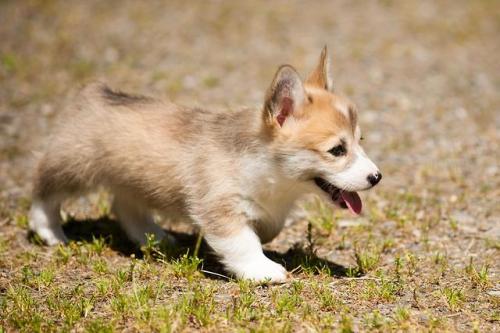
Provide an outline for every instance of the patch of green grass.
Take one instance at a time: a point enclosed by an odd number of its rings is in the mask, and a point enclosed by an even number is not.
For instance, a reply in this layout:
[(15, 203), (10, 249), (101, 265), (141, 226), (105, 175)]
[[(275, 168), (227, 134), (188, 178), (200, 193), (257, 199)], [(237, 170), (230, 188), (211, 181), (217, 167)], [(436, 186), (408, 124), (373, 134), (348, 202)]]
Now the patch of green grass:
[(301, 258), (296, 258), (296, 262), (298, 267), (300, 267), (300, 271), (311, 277), (318, 274), (326, 276), (330, 276), (332, 273), (330, 267), (323, 261), (315, 255), (305, 254), (299, 257)]
[(119, 289), (124, 284), (129, 281), (132, 281), (134, 266), (135, 268), (135, 263), (132, 262), (129, 269), (118, 269), (115, 273), (113, 280), (115, 289)]
[(395, 278), (399, 281), (401, 280), (402, 276), (402, 271), (404, 267), (404, 261), (400, 256), (396, 256), (394, 260), (394, 272)]
[[(489, 320), (492, 322), (500, 322), (500, 310), (496, 310), (489, 316)], [(498, 301), (496, 305), (498, 308)]]
[(24, 266), (21, 270), (22, 281), (25, 285), (33, 287), (40, 289), (44, 287), (49, 287), (54, 280), (55, 276), (55, 272), (54, 268), (50, 267), (45, 268), (40, 270), (39, 272), (35, 272), (30, 266)]
[(402, 290), (402, 286), (399, 281), (389, 279), (382, 275), (379, 280), (373, 281), (371, 280), (367, 282), (365, 287), (363, 293), (366, 299), (371, 300), (376, 300), (386, 302), (391, 302), (395, 300), (398, 294)]
[(388, 326), (389, 319), (385, 317), (377, 310), (376, 310), (366, 315), (365, 314), (364, 322), (367, 328), (371, 330), (377, 330), (381, 331), (382, 330)]
[(171, 78), (167, 87), (167, 91), (170, 96), (175, 96), (181, 92), (184, 88), (184, 86), (181, 79), (179, 78)]
[(433, 263), (437, 265), (446, 266), (447, 266), (447, 260), (446, 256), (442, 253), (440, 252), (436, 252), (433, 257)]
[(107, 241), (101, 236), (97, 238), (94, 236), (92, 236), (92, 242), (91, 242), (87, 244), (87, 248), (90, 254), (94, 254), (100, 256), (103, 252), (107, 246)]
[[(431, 199), (423, 197), (412, 192), (404, 192), (402, 193), (391, 193), (390, 203), (381, 210), (375, 209), (371, 210), (372, 213), (371, 220), (375, 221), (385, 221), (389, 220), (395, 222), (397, 227), (402, 231), (409, 232), (413, 227), (417, 227), (423, 231), (423, 238), (425, 241), (426, 234), (429, 229), (432, 220), (432, 216), (426, 215), (420, 209), (427, 204), (426, 201), (430, 201)], [(419, 214), (423, 220), (421, 224), (416, 225), (416, 223), (419, 219)]]
[(200, 276), (198, 269), (203, 260), (195, 256), (191, 256), (187, 253), (183, 255), (178, 259), (177, 259), (172, 262), (172, 268), (174, 272), (177, 276), (184, 277), (189, 279), (196, 276)]
[(466, 273), (469, 277), (474, 287), (479, 287), (484, 288), (490, 285), (489, 274), (488, 275), (489, 270), (489, 266), (483, 264), (479, 269), (479, 270), (474, 266), (472, 257), (471, 256), (469, 264), (465, 267), (465, 271)]
[(278, 292), (274, 292), (272, 296), (273, 301), (278, 315), (285, 315), (297, 312), (299, 306), (302, 304), (303, 300), (297, 292), (286, 290), (281, 290)]
[(15, 328), (28, 332), (30, 331), (35, 332), (40, 332), (42, 329), (42, 323), (50, 324), (50, 321), (43, 317), (37, 310), (37, 304), (30, 291), (28, 288), (22, 285), (12, 286), (7, 288), (6, 299), (8, 304), (11, 309), (10, 313), (7, 319), (10, 325)]
[(151, 261), (158, 257), (163, 257), (166, 255), (160, 251), (160, 241), (156, 239), (154, 234), (149, 234), (147, 235), (146, 236), (146, 242), (147, 243), (142, 246), (141, 247), (141, 251), (143, 255), (145, 260), (147, 260)]
[(378, 265), (380, 261), (380, 257), (381, 255), (379, 250), (374, 247), (366, 247), (362, 248), (358, 246), (357, 247), (354, 254), (358, 270), (361, 274), (365, 274), (375, 269)]
[(109, 322), (103, 319), (98, 318), (90, 321), (85, 325), (85, 331), (88, 333), (110, 333), (114, 332), (113, 325)]
[(111, 292), (113, 287), (112, 285), (112, 281), (109, 280), (107, 276), (102, 278), (96, 278), (93, 284), (95, 287), (96, 291), (96, 295), (102, 297), (107, 295)]
[(354, 333), (353, 322), (352, 317), (349, 317), (351, 316), (344, 314), (346, 315), (342, 315), (340, 322), (340, 332), (343, 333)]
[(449, 224), (450, 228), (454, 231), (457, 231), (458, 229), (458, 224), (456, 220), (452, 218), (449, 219)]
[(7, 239), (6, 239), (0, 235), (0, 256), (6, 252), (8, 247), (8, 243)]
[(161, 241), (156, 239), (153, 234), (148, 234), (145, 245), (141, 246), (141, 251), (145, 260), (150, 262), (155, 261), (166, 262), (171, 259), (179, 256), (183, 253), (181, 248), (174, 247), (169, 243), (167, 239)]
[(203, 79), (203, 85), (208, 88), (213, 88), (219, 85), (219, 78), (212, 76), (208, 76)]
[(92, 76), (96, 69), (96, 65), (93, 61), (81, 59), (77, 59), (79, 60), (72, 61), (69, 65), (68, 69), (69, 68), (75, 80), (79, 80), (80, 81), (85, 80)]
[(496, 239), (492, 239), (489, 238), (485, 239), (485, 244), (487, 248), (496, 249), (496, 250), (500, 250), (500, 240)]
[(238, 295), (234, 297), (232, 302), (231, 307), (226, 310), (226, 315), (229, 320), (234, 320), (240, 322), (248, 322), (257, 317), (257, 312), (254, 305), (257, 299), (256, 295), (254, 294), (253, 290), (256, 286), (250, 281), (242, 280), (238, 282), (239, 290)]
[(450, 310), (455, 311), (459, 309), (461, 307), (464, 300), (464, 296), (462, 291), (463, 290), (450, 287), (444, 287), (441, 292), (445, 299)]
[(384, 239), (381, 245), (381, 250), (379, 250), (383, 253), (385, 253), (394, 248), (395, 244), (394, 240), (391, 238), (387, 238), (385, 239)]
[(343, 304), (342, 300), (337, 297), (329, 288), (324, 286), (321, 283), (319, 287), (314, 288), (314, 292), (316, 297), (319, 302), (320, 308), (323, 311), (337, 311), (343, 308)]
[(192, 290), (186, 291), (174, 308), (179, 314), (185, 324), (189, 320), (193, 320), (201, 327), (207, 326), (211, 322), (213, 314), (215, 310), (215, 305), (213, 297), (215, 290), (210, 288), (204, 288), (200, 286), (192, 286)]
[(93, 271), (99, 274), (107, 273), (109, 271), (107, 262), (105, 260), (101, 259), (97, 259), (92, 262), (92, 267)]
[(26, 230), (28, 227), (28, 216), (25, 214), (18, 214), (15, 218), (15, 222), (16, 226), (20, 227), (21, 228)]
[(404, 307), (397, 307), (394, 311), (393, 315), (394, 319), (397, 323), (401, 324), (408, 321), (410, 318), (410, 311), (408, 308)]
[(8, 72), (13, 72), (18, 68), (19, 64), (19, 63), (18, 59), (14, 53), (5, 53), (0, 56), (0, 62), (3, 68)]
[(434, 332), (437, 330), (441, 329), (444, 325), (444, 320), (442, 317), (431, 315), (428, 320), (427, 327), (429, 332)]
[(62, 245), (58, 245), (55, 253), (56, 259), (59, 263), (63, 264), (67, 264), (72, 257), (73, 256), (73, 252), (70, 246)]
[(407, 252), (405, 255), (405, 260), (407, 269), (407, 273), (409, 277), (414, 276), (415, 272), (417, 271), (418, 261), (419, 261), (418, 257), (414, 254), (410, 252)]

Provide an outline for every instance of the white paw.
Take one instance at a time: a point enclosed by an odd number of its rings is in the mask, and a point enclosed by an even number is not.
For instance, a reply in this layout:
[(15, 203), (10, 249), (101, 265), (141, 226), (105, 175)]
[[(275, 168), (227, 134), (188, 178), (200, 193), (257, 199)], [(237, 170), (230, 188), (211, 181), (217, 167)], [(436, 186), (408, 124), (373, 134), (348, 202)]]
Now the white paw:
[(246, 279), (253, 280), (257, 282), (284, 283), (287, 279), (287, 272), (285, 268), (281, 265), (271, 260), (266, 257), (249, 263), (245, 263), (242, 265), (236, 265), (232, 267), (232, 271), (235, 273), (238, 278), (242, 279)]
[(208, 243), (220, 256), (222, 262), (228, 270), (240, 279), (246, 279), (253, 280), (260, 283), (282, 283), (286, 281), (287, 277), (287, 273), (284, 267), (266, 257), (263, 252), (261, 244), (259, 239), (252, 228), (245, 226), (239, 232), (234, 234), (229, 237), (220, 238), (209, 234), (205, 236)]
[(29, 227), (31, 231), (38, 235), (43, 242), (50, 246), (53, 246), (59, 244), (68, 243), (68, 239), (65, 236), (60, 223), (60, 219), (58, 207), (54, 204), (49, 202), (44, 202), (35, 199), (30, 210)]
[(58, 230), (54, 230), (46, 228), (40, 228), (40, 229), (35, 231), (35, 232), (45, 244), (49, 246), (53, 246), (61, 244), (65, 244), (69, 243), (67, 238), (63, 233)]

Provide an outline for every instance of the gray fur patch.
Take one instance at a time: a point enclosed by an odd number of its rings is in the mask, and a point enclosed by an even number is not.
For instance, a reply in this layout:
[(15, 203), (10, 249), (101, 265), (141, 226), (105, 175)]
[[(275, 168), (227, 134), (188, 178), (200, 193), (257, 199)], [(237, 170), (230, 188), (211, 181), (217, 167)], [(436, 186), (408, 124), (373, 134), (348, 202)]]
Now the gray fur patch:
[(152, 101), (153, 99), (149, 97), (140, 95), (134, 95), (126, 93), (121, 91), (113, 90), (107, 86), (102, 86), (101, 91), (101, 95), (106, 102), (110, 105), (115, 106), (125, 106), (133, 104), (143, 103), (147, 103)]

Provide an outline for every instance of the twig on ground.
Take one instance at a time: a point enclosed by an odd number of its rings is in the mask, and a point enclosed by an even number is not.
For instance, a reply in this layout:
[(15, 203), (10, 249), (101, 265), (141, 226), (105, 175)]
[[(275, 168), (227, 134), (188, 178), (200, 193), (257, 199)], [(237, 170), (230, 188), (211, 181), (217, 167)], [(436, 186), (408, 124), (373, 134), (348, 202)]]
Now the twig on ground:
[(201, 269), (200, 271), (203, 273), (216, 276), (224, 278), (228, 280), (231, 280), (231, 278), (222, 274), (217, 273), (206, 270)]

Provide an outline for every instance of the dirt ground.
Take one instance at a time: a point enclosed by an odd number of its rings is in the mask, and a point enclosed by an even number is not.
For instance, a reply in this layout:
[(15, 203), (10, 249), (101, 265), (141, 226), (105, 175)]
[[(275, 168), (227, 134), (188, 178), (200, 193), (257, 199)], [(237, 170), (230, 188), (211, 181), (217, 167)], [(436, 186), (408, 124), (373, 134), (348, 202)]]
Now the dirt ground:
[[(21, 331), (238, 331), (463, 331), (500, 332), (500, 60), (500, 1), (467, 1), (88, 1), (0, 1), (0, 332)], [(122, 90), (165, 96), (181, 104), (211, 108), (261, 107), (265, 91), (280, 63), (292, 63), (304, 77), (313, 67), (324, 44), (330, 49), (336, 91), (351, 98), (358, 106), (367, 152), (383, 171), (384, 179), (378, 187), (364, 194), (364, 216), (357, 219), (343, 212), (332, 212), (317, 203), (308, 205), (307, 214), (266, 247), (268, 254), (293, 271), (290, 283), (279, 286), (257, 286), (216, 277), (208, 271), (221, 272), (202, 249), (200, 265), (192, 255), (163, 260), (150, 249), (135, 250), (107, 216), (108, 206), (105, 193), (68, 204), (64, 211), (69, 221), (65, 227), (74, 242), (58, 248), (48, 248), (27, 237), (27, 212), (30, 201), (30, 182), (37, 155), (60, 109), (85, 82), (99, 77)], [(175, 229), (191, 249), (197, 240), (188, 227)], [(308, 224), (313, 225), (308, 241)]]

